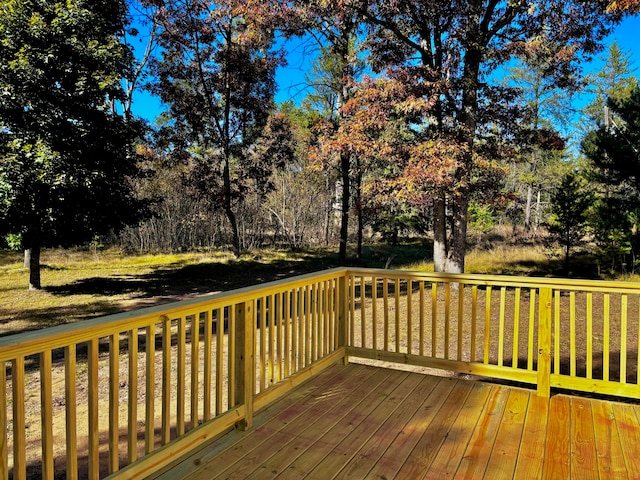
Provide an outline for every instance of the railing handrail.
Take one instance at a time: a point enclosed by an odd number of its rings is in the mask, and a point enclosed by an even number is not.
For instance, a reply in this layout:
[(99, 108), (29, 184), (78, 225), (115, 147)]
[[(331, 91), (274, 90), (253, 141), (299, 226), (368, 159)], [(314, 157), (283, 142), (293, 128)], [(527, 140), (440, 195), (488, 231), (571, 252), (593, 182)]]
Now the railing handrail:
[(594, 289), (598, 291), (608, 291), (622, 293), (637, 293), (640, 289), (640, 283), (628, 281), (611, 281), (595, 279), (576, 279), (556, 277), (536, 277), (501, 275), (475, 274), (457, 274), (438, 272), (424, 272), (409, 270), (393, 270), (358, 267), (348, 267), (348, 274), (357, 276), (361, 274), (368, 276), (374, 276), (392, 278), (405, 278), (409, 275), (416, 280), (422, 279), (439, 280), (454, 283), (463, 283), (479, 285), (498, 284), (502, 286), (527, 287), (546, 287), (554, 289), (567, 290), (577, 288), (587, 291)]
[(60, 348), (68, 345), (81, 343), (97, 337), (108, 335), (121, 327), (125, 330), (144, 327), (162, 317), (171, 317), (189, 310), (200, 311), (202, 306), (211, 304), (211, 309), (215, 308), (215, 304), (228, 304), (237, 299), (254, 300), (266, 292), (287, 289), (306, 284), (308, 280), (321, 281), (331, 278), (335, 278), (336, 274), (347, 275), (347, 268), (337, 267), (317, 273), (309, 273), (266, 283), (169, 303), (104, 316), (78, 322), (71, 323), (0, 337), (0, 362), (6, 362), (18, 357), (25, 357), (43, 352), (43, 343), (51, 344), (53, 348)]

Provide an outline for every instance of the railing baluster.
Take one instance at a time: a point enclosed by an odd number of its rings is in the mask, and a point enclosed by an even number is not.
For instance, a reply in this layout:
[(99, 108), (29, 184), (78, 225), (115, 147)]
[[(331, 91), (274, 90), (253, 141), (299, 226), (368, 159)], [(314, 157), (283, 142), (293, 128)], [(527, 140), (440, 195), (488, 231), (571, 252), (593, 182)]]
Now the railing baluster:
[(587, 329), (586, 336), (587, 340), (586, 363), (586, 379), (592, 379), (593, 373), (593, 294), (589, 292), (586, 297), (586, 315)]
[(294, 288), (291, 292), (291, 307), (292, 311), (291, 316), (291, 321), (292, 357), (291, 370), (293, 374), (299, 370), (299, 332), (298, 305), (299, 297), (297, 288)]
[(0, 362), (0, 480), (9, 480), (8, 444), (8, 418), (7, 411), (6, 366), (5, 362)]
[(431, 308), (432, 312), (431, 333), (431, 356), (435, 358), (437, 357), (437, 314), (438, 310), (437, 289), (437, 282), (434, 281), (431, 286)]
[(77, 438), (77, 403), (76, 384), (77, 380), (76, 375), (77, 368), (76, 351), (76, 345), (72, 344), (64, 347), (65, 373), (65, 414), (66, 436), (66, 471), (68, 480), (76, 480), (78, 477), (78, 460), (77, 449), (78, 445)]
[(88, 462), (89, 470), (88, 475), (90, 479), (99, 479), (99, 412), (98, 408), (99, 394), (98, 355), (99, 357), (99, 342), (96, 337), (88, 341), (88, 433), (89, 437)]
[(217, 308), (216, 311), (216, 407), (215, 411), (216, 415), (222, 414), (224, 409), (223, 402), (224, 369), (224, 343), (225, 331), (224, 308)]
[(53, 407), (52, 402), (53, 398), (52, 387), (52, 365), (51, 350), (46, 350), (40, 354), (40, 372), (41, 414), (42, 436), (41, 440), (42, 444), (42, 478), (52, 480), (54, 476), (53, 439)]
[(569, 324), (570, 346), (570, 376), (576, 376), (576, 296), (574, 291), (570, 291), (570, 319)]
[(550, 288), (541, 288), (539, 297), (538, 324), (538, 349), (537, 380), (537, 395), (549, 398), (550, 392), (551, 356), (550, 357), (551, 342), (552, 295), (554, 294)]
[(553, 370), (555, 374), (560, 374), (561, 359), (560, 352), (560, 342), (561, 332), (560, 328), (561, 314), (560, 291), (556, 290), (554, 293), (554, 299), (555, 303), (553, 311), (553, 315), (554, 319), (553, 321), (554, 329), (554, 343), (553, 366)]
[(186, 397), (186, 315), (181, 315), (178, 319), (177, 352), (177, 384), (176, 388), (177, 394), (176, 403), (176, 436), (179, 437), (185, 433)]
[(396, 277), (394, 284), (394, 290), (395, 322), (395, 352), (400, 352), (400, 289), (400, 279)]
[(236, 394), (236, 379), (238, 376), (238, 370), (236, 351), (237, 353), (237, 336), (236, 313), (236, 308), (228, 307), (228, 332), (227, 336), (228, 342), (228, 409), (236, 406), (238, 401), (235, 396)]
[(145, 345), (146, 355), (146, 359), (145, 410), (145, 454), (148, 454), (154, 450), (155, 446), (155, 352), (156, 330), (155, 323), (151, 323), (146, 329), (146, 341)]
[(628, 327), (627, 323), (628, 305), (628, 298), (626, 294), (621, 295), (621, 309), (620, 354), (620, 375), (619, 382), (626, 385), (627, 355), (627, 331)]
[(276, 372), (275, 367), (276, 357), (274, 353), (275, 345), (275, 324), (276, 320), (275, 309), (275, 294), (269, 295), (269, 317), (268, 354), (268, 362), (269, 384), (277, 383), (275, 378)]
[(500, 301), (499, 322), (498, 345), (498, 366), (504, 366), (504, 350), (505, 328), (506, 301), (506, 287), (501, 287), (500, 292)]
[(365, 280), (364, 276), (360, 276), (360, 338), (360, 346), (364, 348), (366, 347), (366, 324), (365, 301)]
[(384, 347), (384, 351), (389, 351), (389, 312), (388, 289), (388, 279), (384, 277), (383, 282), (383, 313), (384, 323), (383, 321), (384, 334), (383, 343)]
[(162, 354), (163, 358), (162, 381), (162, 414), (161, 437), (161, 445), (167, 444), (170, 440), (171, 424), (170, 420), (171, 416), (170, 411), (171, 389), (171, 321), (167, 316), (162, 317), (163, 325), (163, 350)]
[(206, 422), (212, 418), (211, 410), (212, 392), (212, 354), (211, 350), (212, 346), (212, 317), (210, 308), (203, 313), (204, 328), (203, 330), (204, 334), (203, 367), (203, 422)]
[(457, 335), (458, 342), (457, 343), (457, 360), (462, 361), (463, 340), (464, 328), (463, 330), (464, 320), (464, 291), (465, 285), (461, 281), (458, 285), (458, 304)]
[[(424, 346), (425, 312), (425, 298), (424, 281), (420, 280), (419, 283), (419, 354), (424, 357)], [(375, 344), (373, 348), (376, 348)]]
[(407, 303), (407, 353), (412, 354), (412, 318), (412, 280), (407, 278), (407, 295), (406, 299)]
[(25, 358), (21, 356), (12, 361), (12, 368), (11, 373), (12, 379), (13, 399), (13, 449), (14, 463), (13, 478), (16, 480), (22, 480), (26, 479), (26, 436), (25, 411)]
[[(305, 285), (305, 365), (307, 366), (312, 363), (312, 329), (312, 321), (311, 290), (309, 285)], [(345, 303), (344, 310), (344, 314), (346, 314), (347, 305)], [(347, 319), (344, 318), (345, 329), (347, 326)], [(346, 342), (346, 336), (342, 340)], [(346, 282), (349, 279), (345, 279)], [(345, 294), (346, 292), (346, 287), (345, 288)]]
[(119, 432), (119, 362), (120, 357), (119, 346), (119, 334), (114, 334), (109, 337), (109, 429), (108, 433), (109, 451), (109, 473), (113, 473), (119, 470), (119, 454), (118, 450)]
[(133, 329), (128, 331), (128, 354), (129, 358), (128, 381), (128, 451), (127, 455), (128, 463), (133, 463), (137, 457), (137, 422), (138, 402), (137, 398), (138, 392), (138, 329)]
[(471, 330), (470, 353), (470, 361), (475, 363), (476, 359), (476, 347), (477, 325), (477, 295), (478, 289), (477, 285), (473, 285), (471, 295)]
[(528, 339), (527, 362), (527, 371), (533, 371), (534, 349), (534, 333), (535, 317), (536, 295), (537, 290), (531, 287), (529, 297), (529, 320)]
[(199, 327), (200, 313), (196, 313), (192, 316), (191, 329), (191, 383), (190, 424), (190, 428), (193, 429), (197, 427), (199, 423), (199, 414), (198, 410), (199, 404), (199, 352), (200, 352)]
[(483, 361), (485, 364), (489, 364), (490, 352), (491, 325), (491, 303), (492, 287), (487, 285), (485, 296), (485, 317), (484, 340), (484, 352)]
[(267, 389), (268, 382), (267, 379), (267, 348), (267, 317), (266, 313), (267, 309), (267, 296), (264, 296), (259, 299), (260, 305), (260, 377), (260, 390), (263, 391)]
[(610, 352), (610, 295), (605, 293), (604, 298), (603, 327), (603, 381), (609, 381), (610, 375), (610, 362), (609, 358)]
[(284, 370), (283, 378), (289, 377), (290, 373), (291, 344), (290, 333), (290, 322), (291, 318), (290, 313), (290, 291), (286, 290), (284, 293), (282, 323), (283, 321), (284, 339), (284, 354), (283, 358)]
[(519, 346), (519, 334), (520, 312), (521, 288), (517, 287), (515, 290), (514, 309), (513, 335), (512, 358), (512, 368), (518, 368)]
[(450, 348), (450, 334), (451, 320), (450, 316), (451, 312), (451, 308), (450, 304), (451, 300), (451, 286), (450, 282), (446, 282), (445, 287), (444, 314), (445, 318), (444, 335), (444, 358), (449, 360)]
[(349, 346), (355, 346), (355, 282), (356, 284), (355, 276), (349, 276), (350, 281), (349, 284), (350, 289), (349, 302), (350, 307), (349, 324)]

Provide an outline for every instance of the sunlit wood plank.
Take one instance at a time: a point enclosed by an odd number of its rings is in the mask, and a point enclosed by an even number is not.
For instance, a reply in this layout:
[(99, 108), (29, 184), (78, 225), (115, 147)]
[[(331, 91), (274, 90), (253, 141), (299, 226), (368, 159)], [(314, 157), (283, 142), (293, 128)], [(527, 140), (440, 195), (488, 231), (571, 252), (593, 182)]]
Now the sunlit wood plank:
[(384, 336), (383, 341), (384, 351), (389, 351), (389, 310), (388, 287), (388, 279), (384, 277), (383, 282), (383, 326), (384, 330), (383, 335)]
[(554, 313), (553, 315), (554, 319), (553, 323), (554, 333), (554, 345), (553, 366), (553, 370), (555, 374), (560, 374), (561, 359), (560, 346), (561, 342), (560, 339), (561, 335), (560, 330), (560, 322), (561, 318), (560, 313), (561, 313), (560, 302), (561, 298), (559, 289), (554, 292)]
[(95, 479), (99, 478), (99, 411), (98, 407), (99, 395), (98, 357), (99, 355), (99, 343), (97, 337), (88, 342), (88, 440), (89, 444), (88, 459), (88, 476)]
[(298, 313), (299, 293), (297, 288), (294, 288), (291, 293), (292, 298), (291, 305), (292, 310), (291, 317), (291, 321), (292, 331), (291, 335), (292, 339), (292, 363), (291, 368), (293, 374), (300, 369), (299, 358), (300, 360), (299, 343), (299, 322)]
[(171, 320), (167, 317), (163, 317), (163, 344), (162, 361), (163, 365), (162, 374), (162, 413), (161, 436), (161, 444), (165, 445), (170, 441), (171, 421), (170, 422), (171, 415), (170, 411), (171, 391)]
[(512, 362), (512, 368), (518, 368), (519, 346), (519, 334), (520, 312), (521, 292), (521, 288), (517, 287), (515, 290), (514, 309), (513, 334)]
[(527, 371), (533, 371), (534, 349), (534, 335), (535, 315), (536, 295), (537, 291), (534, 287), (530, 289), (529, 310), (529, 319), (527, 359)]
[(128, 332), (128, 355), (129, 359), (128, 372), (128, 427), (128, 444), (127, 455), (128, 463), (132, 463), (136, 460), (137, 454), (137, 441), (138, 383), (138, 352), (139, 348), (138, 341), (138, 329), (133, 329)]
[[(217, 417), (222, 414), (224, 410), (223, 400), (224, 384), (224, 347), (225, 325), (224, 314), (225, 312), (223, 308), (217, 308), (216, 311), (216, 406), (215, 413)], [(270, 370), (270, 379), (272, 379), (273, 370)], [(271, 346), (269, 350), (271, 353)]]
[(145, 402), (145, 454), (149, 454), (155, 448), (155, 374), (156, 370), (155, 363), (155, 353), (156, 327), (153, 323), (146, 328), (146, 343), (145, 345), (146, 353)]
[(570, 376), (576, 376), (576, 296), (574, 290), (570, 294), (570, 320), (569, 324), (570, 336)]
[(212, 346), (212, 320), (211, 311), (207, 310), (203, 315), (204, 327), (203, 331), (204, 333), (203, 345), (204, 343), (203, 356), (203, 421), (206, 422), (212, 418), (211, 410), (212, 394), (212, 354), (211, 350)]
[(236, 316), (236, 308), (228, 308), (228, 328), (227, 332), (228, 346), (228, 408), (235, 407), (241, 399), (236, 399), (235, 395), (236, 391), (235, 388), (237, 376), (238, 376), (236, 358), (236, 337), (237, 333)]
[(176, 406), (176, 436), (179, 437), (185, 433), (186, 397), (186, 318), (183, 314), (178, 320), (177, 351), (177, 370), (176, 374), (177, 378), (176, 393), (177, 391)]
[(484, 339), (484, 352), (483, 361), (486, 365), (489, 363), (490, 346), (491, 332), (491, 296), (492, 288), (490, 285), (486, 287), (485, 298), (485, 316)]
[(54, 476), (53, 435), (53, 403), (52, 380), (52, 365), (51, 350), (46, 350), (40, 354), (40, 380), (41, 414), (41, 433), (42, 455), (42, 478), (45, 479), (53, 480)]
[(603, 325), (603, 381), (609, 381), (610, 375), (610, 294), (604, 294)]
[(13, 395), (13, 457), (14, 461), (13, 470), (13, 478), (16, 480), (22, 480), (26, 479), (26, 434), (25, 411), (25, 361), (24, 357), (18, 357), (12, 361), (12, 367), (11, 372)]
[(291, 349), (290, 328), (291, 317), (290, 312), (290, 291), (286, 290), (283, 295), (284, 296), (283, 305), (283, 319), (282, 319), (284, 335), (283, 344), (284, 344), (283, 365), (284, 371), (283, 378), (287, 378), (290, 373), (290, 367)]
[(407, 344), (407, 349), (408, 353), (412, 353), (412, 347), (413, 349), (412, 340), (412, 315), (413, 317), (412, 308), (412, 280), (408, 279), (407, 282)]
[(464, 291), (465, 285), (461, 281), (458, 285), (458, 323), (457, 336), (458, 340), (457, 345), (457, 358), (460, 362), (462, 360), (464, 325)]
[(628, 320), (628, 296), (624, 293), (621, 297), (620, 330), (620, 377), (619, 381), (623, 384), (627, 383), (626, 379), (627, 365), (627, 342)]
[(378, 348), (378, 313), (377, 302), (378, 298), (377, 285), (377, 279), (374, 275), (371, 280), (372, 286), (372, 347), (374, 350)]
[(365, 291), (365, 277), (361, 275), (360, 280), (360, 306), (361, 304), (360, 312), (361, 334), (361, 340), (360, 344), (363, 348), (367, 346), (366, 339), (366, 313), (365, 304), (366, 298)]
[(589, 291), (586, 296), (586, 336), (587, 342), (586, 349), (586, 378), (591, 380), (593, 373), (593, 294)]
[(76, 480), (78, 477), (78, 459), (77, 450), (78, 446), (77, 437), (77, 397), (76, 384), (77, 380), (76, 375), (77, 370), (76, 349), (76, 345), (72, 344), (64, 348), (65, 374), (65, 416), (66, 438), (66, 472), (68, 480)]
[(395, 310), (394, 314), (395, 322), (395, 351), (398, 352), (400, 351), (400, 279), (396, 277), (394, 287), (394, 304)]
[(431, 285), (431, 308), (432, 312), (431, 319), (431, 356), (435, 358), (437, 355), (437, 314), (438, 310), (437, 289), (437, 283), (433, 282)]
[(199, 415), (198, 411), (199, 407), (199, 387), (200, 383), (199, 376), (200, 339), (199, 332), (200, 326), (199, 322), (200, 318), (200, 313), (192, 316), (191, 327), (191, 372), (190, 413), (190, 428), (193, 429), (197, 427), (199, 423)]
[(119, 362), (120, 355), (119, 348), (119, 334), (114, 334), (109, 337), (109, 429), (108, 433), (109, 451), (109, 472), (113, 473), (119, 470), (119, 454), (118, 450), (119, 430)]
[(471, 329), (470, 352), (470, 359), (471, 363), (476, 361), (476, 348), (477, 326), (477, 297), (478, 289), (477, 285), (473, 285), (471, 295)]
[(506, 287), (501, 287), (500, 292), (499, 322), (498, 343), (498, 365), (503, 367), (504, 363), (504, 348), (505, 326), (506, 300)]

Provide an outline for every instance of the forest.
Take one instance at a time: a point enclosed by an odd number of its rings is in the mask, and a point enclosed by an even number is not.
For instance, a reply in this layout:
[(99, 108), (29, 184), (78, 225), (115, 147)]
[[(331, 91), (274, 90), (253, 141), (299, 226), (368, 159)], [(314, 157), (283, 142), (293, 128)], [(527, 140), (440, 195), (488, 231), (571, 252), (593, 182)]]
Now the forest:
[[(316, 246), (335, 248), (341, 265), (366, 257), (367, 245), (417, 239), (437, 271), (461, 273), (470, 244), (490, 248), (497, 235), (514, 244), (543, 245), (563, 259), (566, 275), (572, 255), (589, 255), (601, 276), (635, 273), (640, 265), (640, 85), (628, 53), (614, 42), (605, 49), (605, 39), (625, 16), (640, 14), (639, 1), (472, 0), (447, 2), (359, 0), (321, 0), (269, 2), (254, 0), (77, 0), (66, 2), (3, 0), (0, 11), (0, 248), (24, 251), (31, 289), (40, 289), (40, 251), (46, 247), (113, 246), (131, 254), (227, 250), (235, 255), (263, 248), (303, 249)], [(278, 69), (291, 59), (293, 46), (312, 60), (302, 69), (291, 100), (276, 102)], [(153, 122), (136, 115), (136, 99), (141, 91), (157, 99), (163, 111)], [(593, 58), (603, 58), (600, 70), (587, 72), (586, 66)], [(586, 92), (589, 102), (577, 106), (576, 97)]]

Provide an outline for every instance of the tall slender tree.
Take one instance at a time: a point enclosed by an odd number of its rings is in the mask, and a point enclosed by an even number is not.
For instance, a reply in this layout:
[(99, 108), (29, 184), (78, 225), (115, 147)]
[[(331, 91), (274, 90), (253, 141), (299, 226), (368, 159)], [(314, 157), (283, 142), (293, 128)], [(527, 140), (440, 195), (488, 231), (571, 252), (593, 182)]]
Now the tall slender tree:
[(63, 2), (6, 0), (0, 5), (0, 233), (21, 234), (24, 249), (30, 251), (30, 289), (40, 289), (40, 251), (42, 247), (81, 244), (97, 235), (108, 233), (136, 220), (141, 206), (134, 198), (129, 179), (137, 174), (134, 140), (141, 132), (139, 123), (115, 113), (111, 107), (113, 101), (125, 101), (122, 81), (130, 76), (133, 57), (120, 39), (126, 26), (126, 6), (124, 1), (102, 0)]
[(260, 136), (274, 105), (275, 69), (281, 60), (279, 54), (274, 51), (273, 25), (265, 5), (259, 2), (245, 2), (238, 0), (170, 0), (156, 3), (158, 7), (158, 39), (163, 55), (153, 65), (156, 81), (151, 88), (169, 108), (164, 115), (165, 125), (160, 129), (159, 138), (175, 160), (188, 163), (192, 173), (188, 182), (195, 195), (206, 198), (212, 206), (224, 212), (232, 233), (231, 241), (234, 252), (238, 254), (242, 248), (238, 228), (237, 209), (248, 186), (247, 180), (256, 174), (251, 167), (251, 150)]
[(543, 34), (554, 44), (564, 46), (555, 55), (548, 76), (568, 88), (579, 58), (597, 52), (613, 18), (604, 16), (605, 2), (585, 2), (577, 0), (566, 2), (546, 0), (533, 3), (522, 0), (509, 2), (472, 0), (428, 3), (411, 0), (388, 2), (380, 0), (368, 3), (359, 10), (370, 26), (370, 49), (374, 67), (378, 69), (419, 64), (424, 68), (423, 82), (439, 85), (440, 94), (433, 111), (431, 126), (435, 131), (448, 131), (458, 142), (457, 166), (452, 175), (452, 188), (441, 192), (434, 200), (434, 260), (436, 271), (463, 272), (466, 248), (467, 214), (472, 185), (471, 181), (480, 149), (486, 144), (485, 133), (513, 118), (505, 113), (512, 111), (508, 103), (513, 97), (502, 91), (490, 74), (505, 64)]

